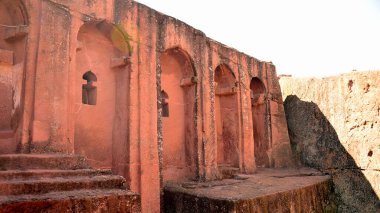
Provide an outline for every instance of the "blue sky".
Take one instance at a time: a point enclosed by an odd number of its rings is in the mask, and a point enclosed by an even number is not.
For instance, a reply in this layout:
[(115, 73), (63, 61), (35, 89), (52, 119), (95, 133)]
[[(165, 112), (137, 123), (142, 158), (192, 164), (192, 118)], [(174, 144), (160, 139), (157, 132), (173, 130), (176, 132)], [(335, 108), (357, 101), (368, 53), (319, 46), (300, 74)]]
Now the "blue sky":
[(319, 77), (339, 74), (353, 70), (380, 70), (380, 0), (249, 0), (221, 0), (217, 1), (209, 0), (136, 0), (168, 15), (175, 17), (206, 33), (206, 35), (227, 45), (237, 49), (261, 60), (271, 61), (276, 65), (278, 74), (291, 74), (295, 76), (315, 76)]

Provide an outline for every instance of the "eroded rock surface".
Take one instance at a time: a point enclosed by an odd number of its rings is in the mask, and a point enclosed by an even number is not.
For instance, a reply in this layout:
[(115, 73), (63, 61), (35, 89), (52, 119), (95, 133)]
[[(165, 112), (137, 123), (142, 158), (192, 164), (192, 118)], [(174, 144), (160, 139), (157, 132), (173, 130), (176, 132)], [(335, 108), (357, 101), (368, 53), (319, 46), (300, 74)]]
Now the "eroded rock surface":
[(237, 175), (232, 179), (228, 179), (204, 182), (190, 182), (181, 184), (171, 183), (166, 185), (164, 191), (164, 212), (336, 212), (335, 197), (331, 194), (332, 184), (330, 176), (321, 173), (313, 169), (305, 168), (299, 169), (259, 169), (257, 173), (253, 175)]
[(380, 71), (370, 71), (368, 72), (355, 72), (334, 77), (320, 79), (312, 78), (301, 79), (286, 77), (280, 79), (283, 96), (285, 100), (284, 104), (291, 142), (297, 157), (302, 164), (314, 167), (332, 175), (336, 192), (340, 197), (339, 212), (380, 212), (380, 206), (380, 95)]

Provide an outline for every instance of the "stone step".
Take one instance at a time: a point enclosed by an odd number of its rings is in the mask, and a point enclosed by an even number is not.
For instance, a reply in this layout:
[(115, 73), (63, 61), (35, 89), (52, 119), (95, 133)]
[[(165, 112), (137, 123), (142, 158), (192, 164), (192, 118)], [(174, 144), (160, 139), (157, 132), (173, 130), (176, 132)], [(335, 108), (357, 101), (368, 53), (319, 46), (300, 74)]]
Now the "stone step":
[(13, 180), (24, 180), (28, 179), (33, 180), (37, 179), (52, 178), (57, 177), (68, 178), (78, 176), (86, 176), (90, 177), (100, 175), (110, 175), (112, 174), (111, 170), (103, 170), (85, 169), (81, 169), (79, 170), (14, 170), (0, 171), (0, 181)]
[(73, 212), (77, 213), (104, 212), (118, 212), (122, 213), (137, 212), (141, 212), (140, 201), (140, 196), (132, 192), (120, 189), (103, 189), (101, 190), (80, 190), (61, 192), (53, 192), (45, 194), (35, 195), (0, 196), (0, 212)]
[(85, 159), (85, 158), (77, 155), (59, 154), (5, 154), (0, 156), (0, 170), (19, 170), (42, 169), (65, 170), (80, 169), (88, 169), (90, 168)]
[(78, 177), (64, 178), (60, 177), (54, 178), (46, 178), (39, 180), (14, 180), (0, 181), (0, 195), (9, 195), (32, 194), (39, 194), (52, 192), (57, 191), (66, 191), (82, 189), (126, 189), (127, 187), (124, 177), (113, 175), (98, 175), (100, 176), (86, 177)]
[(219, 168), (219, 172), (221, 173), (223, 179), (227, 179), (234, 178), (240, 171), (240, 169), (239, 168), (227, 165), (221, 165), (217, 168)]
[(120, 176), (112, 175), (111, 170), (91, 170), (84, 157), (74, 155), (56, 154), (6, 154), (0, 156), (0, 212), (141, 212), (139, 195), (126, 190), (127, 186), (125, 179)]

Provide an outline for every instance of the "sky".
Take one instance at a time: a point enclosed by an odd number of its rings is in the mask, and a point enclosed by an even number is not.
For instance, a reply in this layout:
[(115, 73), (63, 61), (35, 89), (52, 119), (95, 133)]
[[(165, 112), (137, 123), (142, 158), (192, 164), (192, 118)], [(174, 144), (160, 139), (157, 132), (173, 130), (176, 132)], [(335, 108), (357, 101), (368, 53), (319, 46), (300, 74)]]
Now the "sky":
[(204, 32), (207, 36), (247, 54), (264, 61), (272, 61), (276, 66), (277, 74), (290, 74), (294, 76), (305, 77), (313, 76), (317, 77), (330, 76), (353, 71), (380, 70), (380, 0), (232, 0), (135, 0), (163, 13), (174, 17)]

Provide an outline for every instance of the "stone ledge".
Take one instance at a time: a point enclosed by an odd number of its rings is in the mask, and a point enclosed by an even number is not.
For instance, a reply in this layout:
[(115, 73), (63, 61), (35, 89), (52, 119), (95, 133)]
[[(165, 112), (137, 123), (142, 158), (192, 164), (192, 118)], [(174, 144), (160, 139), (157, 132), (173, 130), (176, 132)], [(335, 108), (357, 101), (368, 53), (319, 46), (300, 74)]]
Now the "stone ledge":
[(8, 41), (12, 41), (16, 40), (20, 38), (22, 38), (27, 35), (29, 31), (28, 26), (23, 25), (19, 25), (17, 26), (0, 26), (1, 27), (0, 30), (4, 36), (4, 39)]

